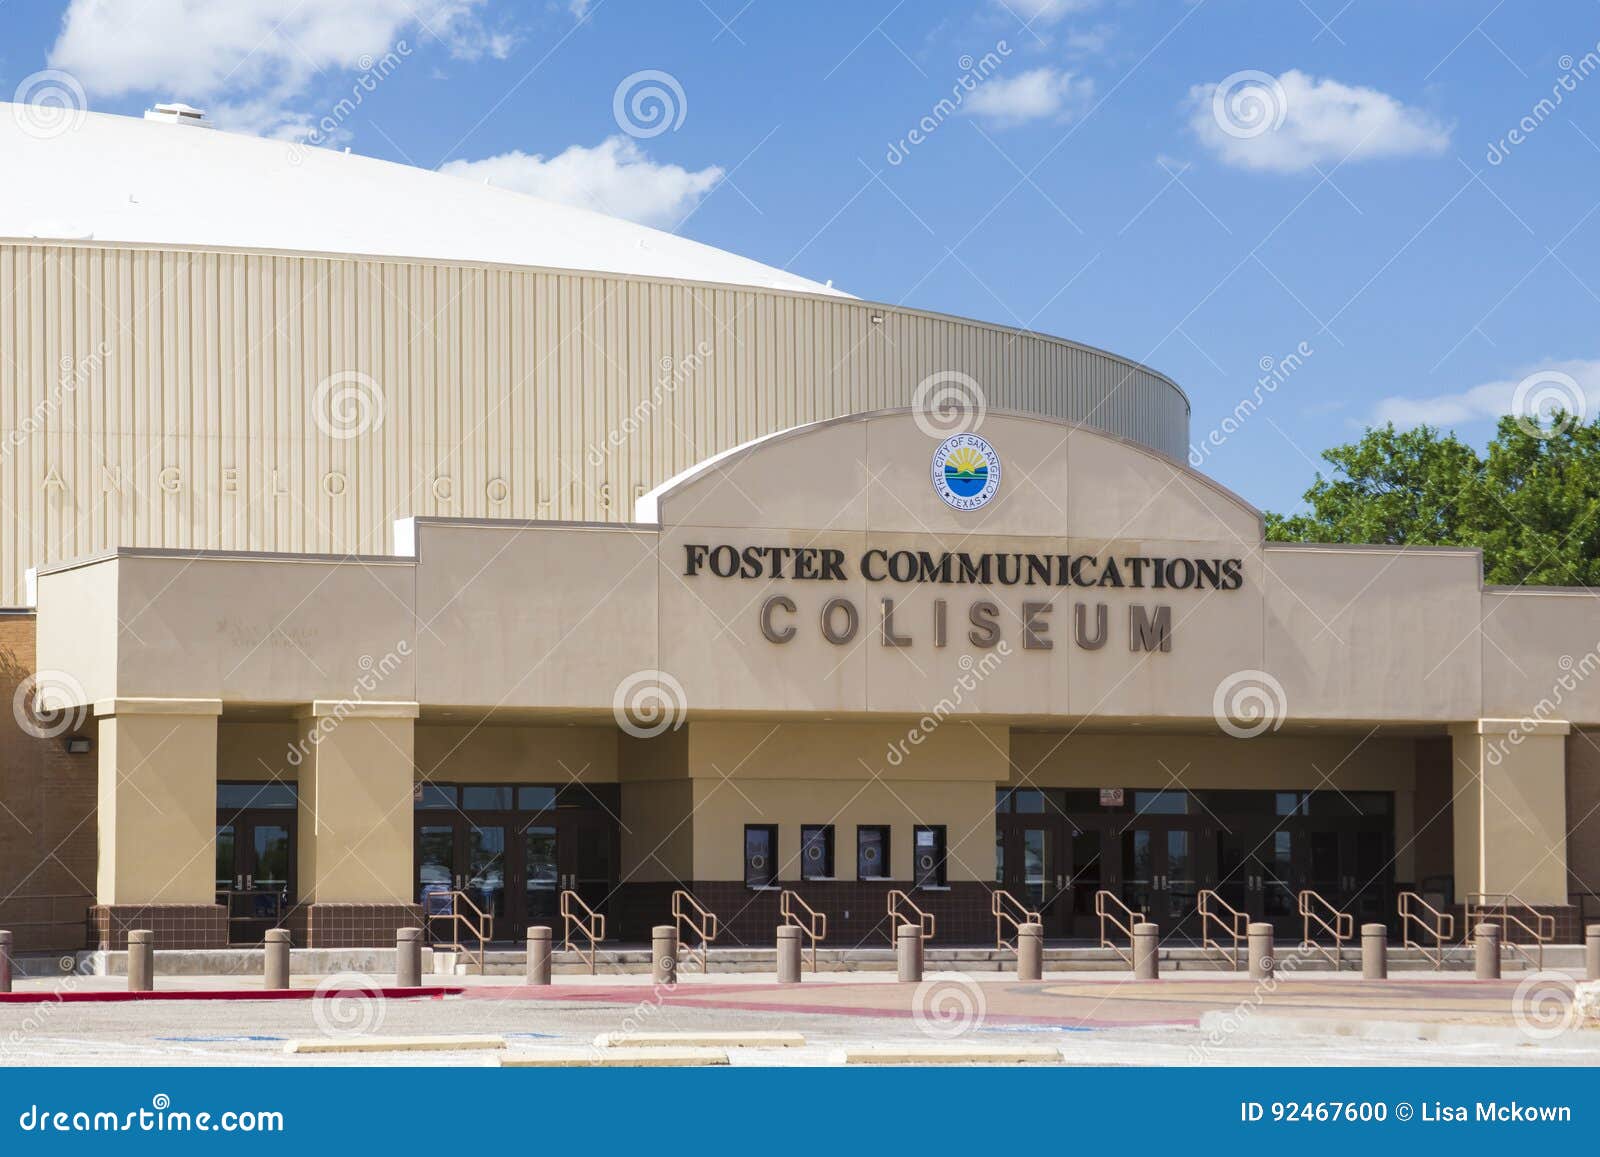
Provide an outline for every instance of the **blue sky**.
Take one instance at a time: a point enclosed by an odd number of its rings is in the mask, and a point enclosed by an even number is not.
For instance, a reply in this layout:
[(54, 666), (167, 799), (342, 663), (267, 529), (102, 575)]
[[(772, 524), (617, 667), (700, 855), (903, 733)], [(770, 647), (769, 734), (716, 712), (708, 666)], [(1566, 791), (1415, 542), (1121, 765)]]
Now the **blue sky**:
[[(1481, 445), (1498, 414), (1555, 394), (1594, 417), (1600, 393), (1600, 4), (1393, 3), (1384, 1), (1120, 3), (1115, 0), (872, 0), (804, 5), (764, 0), (605, 0), (517, 5), (467, 0), (322, 0), (314, 4), (148, 0), (13, 3), (0, 6), (0, 92), (12, 92), (45, 67), (69, 72), (97, 111), (137, 114), (155, 99), (184, 98), (237, 130), (316, 139), (377, 157), (462, 171), (621, 213), (882, 301), (1022, 325), (1114, 350), (1165, 371), (1188, 391), (1200, 467), (1264, 508), (1294, 509), (1321, 451), (1383, 418), (1444, 423)], [(618, 86), (642, 71), (667, 75), (633, 83), (667, 93), (670, 125), (617, 115)], [(352, 112), (332, 111), (386, 52), (394, 63)]]

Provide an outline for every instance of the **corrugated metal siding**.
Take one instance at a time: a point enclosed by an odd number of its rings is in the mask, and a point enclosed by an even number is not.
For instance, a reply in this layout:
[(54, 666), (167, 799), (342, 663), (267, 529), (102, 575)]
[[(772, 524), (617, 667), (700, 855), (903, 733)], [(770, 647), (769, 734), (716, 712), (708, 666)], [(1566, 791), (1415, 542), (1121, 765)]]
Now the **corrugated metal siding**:
[[(1181, 458), (1187, 441), (1188, 403), (1163, 377), (1098, 352), (1002, 328), (847, 300), (586, 274), (405, 261), (67, 244), (0, 243), (0, 606), (22, 601), (24, 568), (120, 545), (383, 553), (392, 519), (409, 515), (628, 519), (634, 496), (709, 455), (774, 430), (849, 413), (909, 404), (920, 380), (939, 370), (959, 370), (979, 381), (990, 405), (1080, 420)], [(354, 439), (328, 437), (311, 412), (319, 384), (350, 371), (370, 376), (381, 398), (382, 423)]]

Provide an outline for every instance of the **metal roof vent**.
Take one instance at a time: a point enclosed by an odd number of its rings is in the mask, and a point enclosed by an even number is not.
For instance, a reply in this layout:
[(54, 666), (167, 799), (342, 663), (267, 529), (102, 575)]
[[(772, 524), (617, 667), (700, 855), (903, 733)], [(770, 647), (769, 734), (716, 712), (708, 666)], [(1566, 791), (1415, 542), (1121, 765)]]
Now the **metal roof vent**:
[(155, 121), (194, 127), (209, 128), (214, 127), (205, 121), (205, 111), (180, 102), (157, 103), (152, 109), (145, 110), (144, 119), (148, 121)]

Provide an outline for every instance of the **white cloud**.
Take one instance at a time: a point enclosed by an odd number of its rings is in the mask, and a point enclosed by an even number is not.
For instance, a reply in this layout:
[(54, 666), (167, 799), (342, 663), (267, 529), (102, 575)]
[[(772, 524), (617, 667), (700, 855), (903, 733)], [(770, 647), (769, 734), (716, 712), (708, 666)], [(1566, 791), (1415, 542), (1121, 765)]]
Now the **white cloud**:
[(1098, 0), (994, 0), (995, 4), (1030, 23), (1052, 24), (1071, 14), (1091, 9), (1097, 5)]
[(1040, 118), (1071, 115), (1087, 102), (1093, 91), (1092, 80), (1048, 67), (1039, 67), (1011, 77), (990, 79), (982, 83), (964, 104), (963, 112), (1006, 124), (1016, 124)]
[(1600, 358), (1542, 362), (1530, 368), (1520, 378), (1486, 382), (1456, 393), (1425, 395), (1392, 395), (1379, 400), (1372, 416), (1377, 423), (1393, 422), (1400, 427), (1411, 427), (1424, 424), (1445, 427), (1492, 421), (1503, 415), (1523, 413), (1543, 398), (1546, 403), (1559, 400), (1566, 411), (1592, 417), (1600, 412)]
[(315, 113), (303, 107), (304, 98), (323, 73), (364, 72), (363, 57), (381, 57), (406, 39), (410, 50), (435, 37), (459, 58), (503, 57), (511, 51), (514, 39), (506, 32), (488, 30), (476, 15), (484, 0), (315, 0), (297, 5), (275, 0), (146, 0), (136, 5), (99, 0), (72, 0), (49, 58), (50, 65), (73, 74), (93, 96), (112, 97), (141, 94), (215, 105), (217, 122), (246, 131), (275, 133)]
[(615, 134), (591, 149), (575, 145), (551, 158), (515, 151), (474, 161), (451, 161), (442, 167), (441, 172), (488, 182), (495, 185), (658, 227), (670, 227), (681, 221), (721, 179), (724, 171), (715, 165), (693, 172), (676, 165), (653, 162), (632, 139)]
[(1237, 72), (1220, 83), (1195, 85), (1188, 94), (1189, 125), (1197, 137), (1226, 163), (1242, 168), (1287, 173), (1345, 161), (1383, 157), (1439, 155), (1450, 145), (1450, 129), (1432, 116), (1376, 89), (1349, 85), (1291, 70), (1275, 78), (1262, 72)]
[(1097, 55), (1103, 53), (1113, 38), (1115, 30), (1112, 26), (1103, 24), (1088, 28), (1083, 28), (1067, 32), (1064, 38), (1064, 46), (1069, 53), (1080, 55)]

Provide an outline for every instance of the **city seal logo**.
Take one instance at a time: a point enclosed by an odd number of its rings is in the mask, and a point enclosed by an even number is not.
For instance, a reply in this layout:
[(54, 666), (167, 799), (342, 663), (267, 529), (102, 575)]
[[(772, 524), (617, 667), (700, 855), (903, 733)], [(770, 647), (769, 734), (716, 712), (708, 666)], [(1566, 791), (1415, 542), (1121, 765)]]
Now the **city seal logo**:
[(986, 505), (994, 496), (1000, 484), (1001, 466), (998, 454), (985, 439), (973, 433), (960, 433), (941, 442), (933, 454), (931, 476), (934, 490), (946, 504), (958, 510), (971, 511)]

